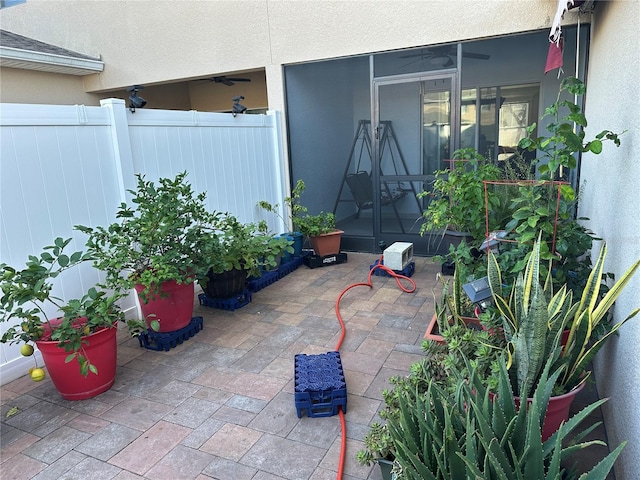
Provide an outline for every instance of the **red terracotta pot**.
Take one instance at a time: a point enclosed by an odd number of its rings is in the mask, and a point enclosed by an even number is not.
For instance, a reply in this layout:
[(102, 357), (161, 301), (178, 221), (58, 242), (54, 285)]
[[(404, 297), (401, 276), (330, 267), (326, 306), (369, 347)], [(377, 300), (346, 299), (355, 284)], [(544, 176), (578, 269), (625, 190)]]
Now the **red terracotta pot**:
[(140, 298), (140, 294), (145, 288), (141, 285), (134, 285), (139, 296), (142, 313), (148, 324), (153, 320), (158, 320), (160, 326), (158, 332), (169, 332), (178, 330), (187, 326), (191, 322), (194, 305), (194, 282), (178, 284), (174, 281), (167, 281), (162, 284), (159, 294), (152, 298), (146, 303)]
[(83, 338), (87, 341), (83, 348), (83, 355), (97, 368), (98, 374), (89, 373), (86, 378), (81, 374), (79, 365), (75, 359), (67, 363), (65, 361), (70, 352), (66, 352), (63, 348), (58, 346), (58, 341), (48, 341), (40, 340), (35, 342), (42, 355), (48, 373), (54, 385), (63, 398), (67, 400), (80, 400), (92, 398), (108, 390), (113, 385), (115, 377), (117, 352), (116, 337), (117, 327), (102, 329)]
[[(559, 428), (561, 423), (568, 421), (571, 405), (577, 394), (584, 388), (585, 384), (584, 382), (566, 394), (550, 397), (542, 430), (542, 441), (544, 442), (554, 434)], [(515, 396), (514, 401), (517, 409), (520, 407), (520, 397)], [(530, 405), (533, 398), (527, 398), (527, 404)], [(491, 391), (489, 395), (492, 400), (495, 396)]]
[(325, 256), (340, 253), (340, 249), (341, 237), (344, 232), (341, 230), (335, 230), (335, 231), (318, 236), (310, 236), (309, 239), (315, 254), (322, 257)]
[[(424, 337), (426, 339), (431, 340), (437, 343), (443, 344), (445, 343), (444, 339), (438, 332), (437, 316), (434, 314), (430, 322), (427, 327)], [(471, 317), (461, 317), (464, 323), (468, 326), (483, 328), (478, 318)]]

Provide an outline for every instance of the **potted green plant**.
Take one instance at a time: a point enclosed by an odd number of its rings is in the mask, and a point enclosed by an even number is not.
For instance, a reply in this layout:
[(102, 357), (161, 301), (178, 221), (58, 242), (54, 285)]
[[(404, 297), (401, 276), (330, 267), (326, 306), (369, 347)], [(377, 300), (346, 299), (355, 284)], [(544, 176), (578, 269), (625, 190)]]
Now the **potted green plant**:
[[(427, 327), (424, 337), (425, 339), (439, 343), (445, 343), (442, 333), (455, 324), (461, 325), (465, 328), (471, 328), (480, 329), (481, 325), (479, 320), (474, 314), (474, 306), (466, 295), (463, 295), (461, 279), (461, 269), (455, 268), (452, 281), (449, 279), (445, 280), (443, 276), (439, 275), (442, 286), (442, 290), (440, 294), (440, 301), (434, 301), (435, 312)], [(436, 296), (434, 292), (434, 300)]]
[[(488, 279), (494, 302), (502, 318), (505, 337), (510, 355), (509, 370), (513, 394), (525, 400), (538, 383), (545, 363), (550, 358), (554, 359), (551, 371), (560, 373), (554, 387), (552, 401), (554, 405), (550, 405), (543, 435), (546, 439), (556, 430), (561, 421), (566, 420), (571, 402), (590, 374), (588, 367), (594, 356), (609, 338), (627, 321), (635, 316), (640, 310), (636, 307), (626, 318), (602, 332), (601, 323), (625, 286), (640, 267), (640, 259), (632, 264), (603, 297), (599, 295), (607, 249), (604, 244), (580, 298), (574, 303), (572, 291), (563, 286), (554, 295), (549, 274), (543, 286), (540, 282), (540, 236), (529, 259), (524, 272), (519, 275), (509, 294), (505, 295), (500, 267), (494, 254), (490, 252), (488, 262)], [(565, 345), (561, 345), (562, 333), (565, 329), (570, 331)], [(551, 418), (551, 411), (555, 418)]]
[[(542, 260), (553, 260), (553, 282), (558, 289), (565, 284), (579, 296), (586, 284), (591, 268), (590, 251), (595, 235), (582, 226), (575, 217), (578, 199), (576, 193), (569, 183), (557, 181), (568, 177), (569, 171), (576, 168), (579, 155), (583, 153), (602, 154), (605, 141), (620, 147), (620, 135), (609, 130), (603, 130), (590, 140), (586, 138), (587, 119), (580, 106), (572, 100), (587, 93), (585, 83), (574, 77), (568, 77), (562, 80), (556, 100), (546, 108), (543, 117), (550, 120), (546, 127), (548, 134), (536, 136), (536, 122), (526, 128), (527, 136), (519, 141), (519, 151), (538, 152), (533, 165), (526, 165), (526, 170), (539, 171), (539, 178), (523, 181), (517, 173), (511, 182), (500, 184), (495, 191), (499, 197), (505, 197), (502, 202), (509, 214), (497, 219), (491, 210), (488, 215), (490, 222), (497, 221), (496, 229), (503, 229), (508, 232), (507, 241), (501, 244), (501, 252), (498, 259), (507, 284), (512, 284), (518, 273), (523, 271), (536, 238), (542, 232), (541, 256)], [(546, 265), (541, 264), (542, 278), (546, 275)]]
[[(603, 445), (601, 441), (577, 443), (591, 428), (587, 425), (584, 431), (571, 436), (572, 432), (582, 423), (588, 420), (590, 414), (607, 400), (600, 400), (589, 405), (570, 419), (550, 438), (543, 440), (542, 429), (545, 407), (561, 372), (549, 373), (553, 361), (548, 361), (544, 368), (528, 409), (519, 409), (511, 388), (505, 355), (497, 355), (495, 362), (495, 384), (488, 387), (483, 369), (461, 351), (455, 354), (459, 361), (448, 364), (443, 372), (441, 366), (448, 363), (440, 357), (430, 361), (428, 356), (411, 366), (411, 372), (407, 377), (392, 377), (393, 391), (383, 391), (385, 408), (379, 412), (385, 423), (374, 423), (364, 438), (364, 448), (357, 452), (356, 459), (362, 465), (380, 464), (383, 479), (403, 478), (421, 480), (428, 478), (501, 478), (496, 472), (501, 468), (510, 473), (505, 478), (555, 478), (553, 471), (562, 470), (558, 461), (555, 465), (549, 460), (556, 454), (565, 459), (574, 448), (584, 448), (596, 444)], [(592, 471), (595, 478), (604, 478), (623, 447), (622, 444)], [(563, 473), (563, 478), (576, 478), (570, 469)], [(536, 476), (541, 471), (552, 474), (551, 477)], [(455, 334), (450, 340), (461, 340), (460, 336)]]
[(341, 237), (344, 232), (336, 228), (335, 217), (333, 213), (328, 213), (322, 212), (315, 215), (307, 214), (296, 219), (296, 223), (300, 232), (309, 239), (311, 245), (316, 255), (321, 257), (339, 253), (340, 249)]
[[(432, 190), (420, 192), (418, 198), (429, 197), (430, 201), (422, 216), (423, 222), (420, 229), (420, 234), (424, 235), (430, 231), (440, 231), (449, 236), (450, 241), (454, 246), (461, 240), (480, 240), (485, 238), (485, 191), (483, 181), (500, 179), (500, 169), (488, 161), (473, 148), (465, 148), (454, 152), (450, 167), (435, 172), (435, 179)], [(490, 208), (499, 202), (495, 195), (489, 191), (488, 201)]]
[[(388, 420), (387, 434), (395, 452), (395, 471), (399, 472), (399, 477), (407, 480), (481, 478), (528, 479), (556, 478), (575, 479), (577, 475), (574, 468), (564, 469), (562, 465), (572, 451), (605, 442), (580, 442), (593, 427), (588, 426), (572, 438), (571, 433), (595, 410), (606, 400), (600, 400), (590, 404), (564, 424), (550, 439), (543, 440), (541, 436), (545, 407), (558, 374), (549, 375), (550, 361), (543, 372), (528, 409), (518, 409), (511, 393), (505, 359), (501, 358), (499, 372), (499, 395), (490, 402), (490, 393), (479, 376), (474, 372), (470, 378), (454, 370), (455, 389), (444, 389), (434, 382), (430, 382), (422, 395), (416, 396), (404, 391), (398, 398), (398, 414)], [(623, 448), (624, 442), (610, 453), (583, 478), (605, 479)]]
[(205, 241), (202, 252), (207, 266), (206, 272), (200, 274), (197, 278), (207, 297), (214, 299), (226, 299), (241, 294), (244, 290), (247, 277), (259, 277), (263, 269), (275, 266), (278, 258), (284, 252), (292, 253), (291, 241), (284, 237), (275, 237), (268, 235), (266, 222), (243, 224), (234, 216), (227, 213), (220, 217), (216, 231), (211, 233)]
[(381, 470), (383, 480), (391, 480), (391, 472), (395, 456), (394, 445), (389, 432), (387, 424), (374, 422), (363, 439), (365, 447), (356, 453), (356, 460), (362, 465), (370, 465), (377, 463)]
[[(124, 315), (117, 303), (123, 294), (118, 290), (108, 293), (104, 290), (92, 287), (79, 299), (64, 300), (54, 295), (54, 280), (64, 275), (64, 272), (90, 260), (89, 255), (80, 251), (67, 255), (65, 249), (73, 239), (56, 238), (53, 245), (46, 246), (40, 256), (30, 255), (23, 270), (4, 264), (0, 264), (0, 316), (0, 321), (10, 324), (0, 340), (4, 343), (25, 343), (20, 350), (25, 357), (34, 354), (34, 343), (42, 355), (47, 370), (56, 388), (66, 400), (77, 400), (91, 398), (109, 389), (114, 383), (116, 367), (116, 337), (117, 323), (124, 320)], [(37, 382), (45, 378), (45, 372), (36, 365), (30, 372), (31, 378)], [(130, 320), (129, 326), (140, 331), (140, 323)]]
[(305, 189), (305, 184), (303, 180), (298, 179), (294, 188), (293, 188), (290, 196), (286, 196), (281, 204), (278, 203), (274, 204), (264, 200), (258, 201), (258, 207), (266, 211), (274, 214), (281, 219), (285, 227), (293, 228), (294, 230), (281, 234), (293, 242), (294, 256), (301, 256), (303, 245), (303, 234), (296, 230), (297, 226), (296, 220), (303, 215), (307, 213), (307, 209), (300, 201), (301, 196)]
[(186, 180), (187, 172), (182, 172), (173, 179), (161, 178), (156, 184), (138, 173), (136, 190), (127, 190), (132, 196), (130, 203), (122, 203), (116, 213), (118, 221), (106, 227), (75, 226), (89, 236), (87, 246), (97, 268), (106, 272), (106, 286), (126, 290), (136, 288), (143, 316), (150, 321), (158, 321), (158, 331), (163, 332), (175, 331), (187, 326), (191, 321), (194, 303), (194, 281), (197, 276), (205, 274), (208, 268), (202, 254), (208, 238), (217, 225), (220, 213), (207, 211), (205, 204), (206, 193), (196, 194)]

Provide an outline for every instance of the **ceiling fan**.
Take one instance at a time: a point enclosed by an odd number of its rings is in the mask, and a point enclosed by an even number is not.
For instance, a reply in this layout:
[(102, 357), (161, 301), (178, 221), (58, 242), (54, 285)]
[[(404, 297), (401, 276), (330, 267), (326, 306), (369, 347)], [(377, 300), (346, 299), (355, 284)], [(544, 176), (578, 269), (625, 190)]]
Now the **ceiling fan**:
[[(412, 58), (419, 57), (416, 61), (425, 59), (429, 59), (439, 63), (443, 67), (450, 67), (454, 65), (454, 61), (452, 57), (455, 57), (457, 52), (457, 47), (454, 45), (448, 45), (444, 46), (440, 46), (423, 49), (418, 53), (413, 53), (398, 57), (401, 58)], [(466, 58), (485, 60), (489, 59), (490, 55), (476, 53), (463, 51), (462, 56)]]
[(220, 83), (223, 84), (227, 86), (232, 86), (237, 82), (249, 82), (252, 80), (249, 78), (241, 78), (221, 76), (217, 76), (206, 80), (216, 83)]

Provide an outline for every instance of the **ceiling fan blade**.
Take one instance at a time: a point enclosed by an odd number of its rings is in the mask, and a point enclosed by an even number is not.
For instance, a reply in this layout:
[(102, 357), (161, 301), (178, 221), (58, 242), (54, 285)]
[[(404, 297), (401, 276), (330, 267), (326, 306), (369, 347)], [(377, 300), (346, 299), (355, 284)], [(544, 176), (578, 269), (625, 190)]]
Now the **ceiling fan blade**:
[(416, 53), (399, 56), (398, 58), (413, 58), (417, 57), (428, 58), (434, 55), (433, 54), (433, 53), (429, 51), (423, 51), (420, 53)]
[(221, 83), (228, 86), (231, 86), (235, 84), (235, 82), (249, 82), (252, 80), (249, 78), (237, 78), (222, 76), (217, 76), (210, 79), (208, 80), (217, 83)]
[(487, 60), (490, 58), (490, 55), (474, 53), (470, 52), (463, 52), (463, 57), (476, 59)]

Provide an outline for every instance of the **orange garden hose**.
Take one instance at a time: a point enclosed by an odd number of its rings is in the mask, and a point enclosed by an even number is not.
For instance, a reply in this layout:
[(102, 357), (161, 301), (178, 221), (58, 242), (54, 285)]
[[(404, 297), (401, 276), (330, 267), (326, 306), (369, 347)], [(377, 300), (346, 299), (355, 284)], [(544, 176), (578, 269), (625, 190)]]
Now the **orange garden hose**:
[[(336, 316), (340, 323), (342, 331), (341, 335), (335, 349), (338, 352), (345, 337), (346, 330), (344, 322), (340, 313), (339, 306), (340, 301), (345, 294), (351, 289), (360, 286), (366, 286), (373, 289), (372, 280), (372, 276), (377, 269), (383, 270), (390, 275), (394, 279), (401, 290), (406, 293), (413, 293), (416, 288), (415, 282), (410, 278), (404, 275), (399, 274), (387, 267), (383, 265), (383, 256), (381, 256), (377, 264), (372, 267), (369, 272), (367, 282), (363, 282), (355, 283), (345, 288), (338, 297), (335, 304)], [(342, 434), (341, 439), (340, 459), (337, 474), (337, 480), (342, 480), (346, 453), (346, 424), (343, 409), (338, 406)], [(411, 283), (411, 288), (407, 288), (402, 284), (402, 280), (406, 280)]]

